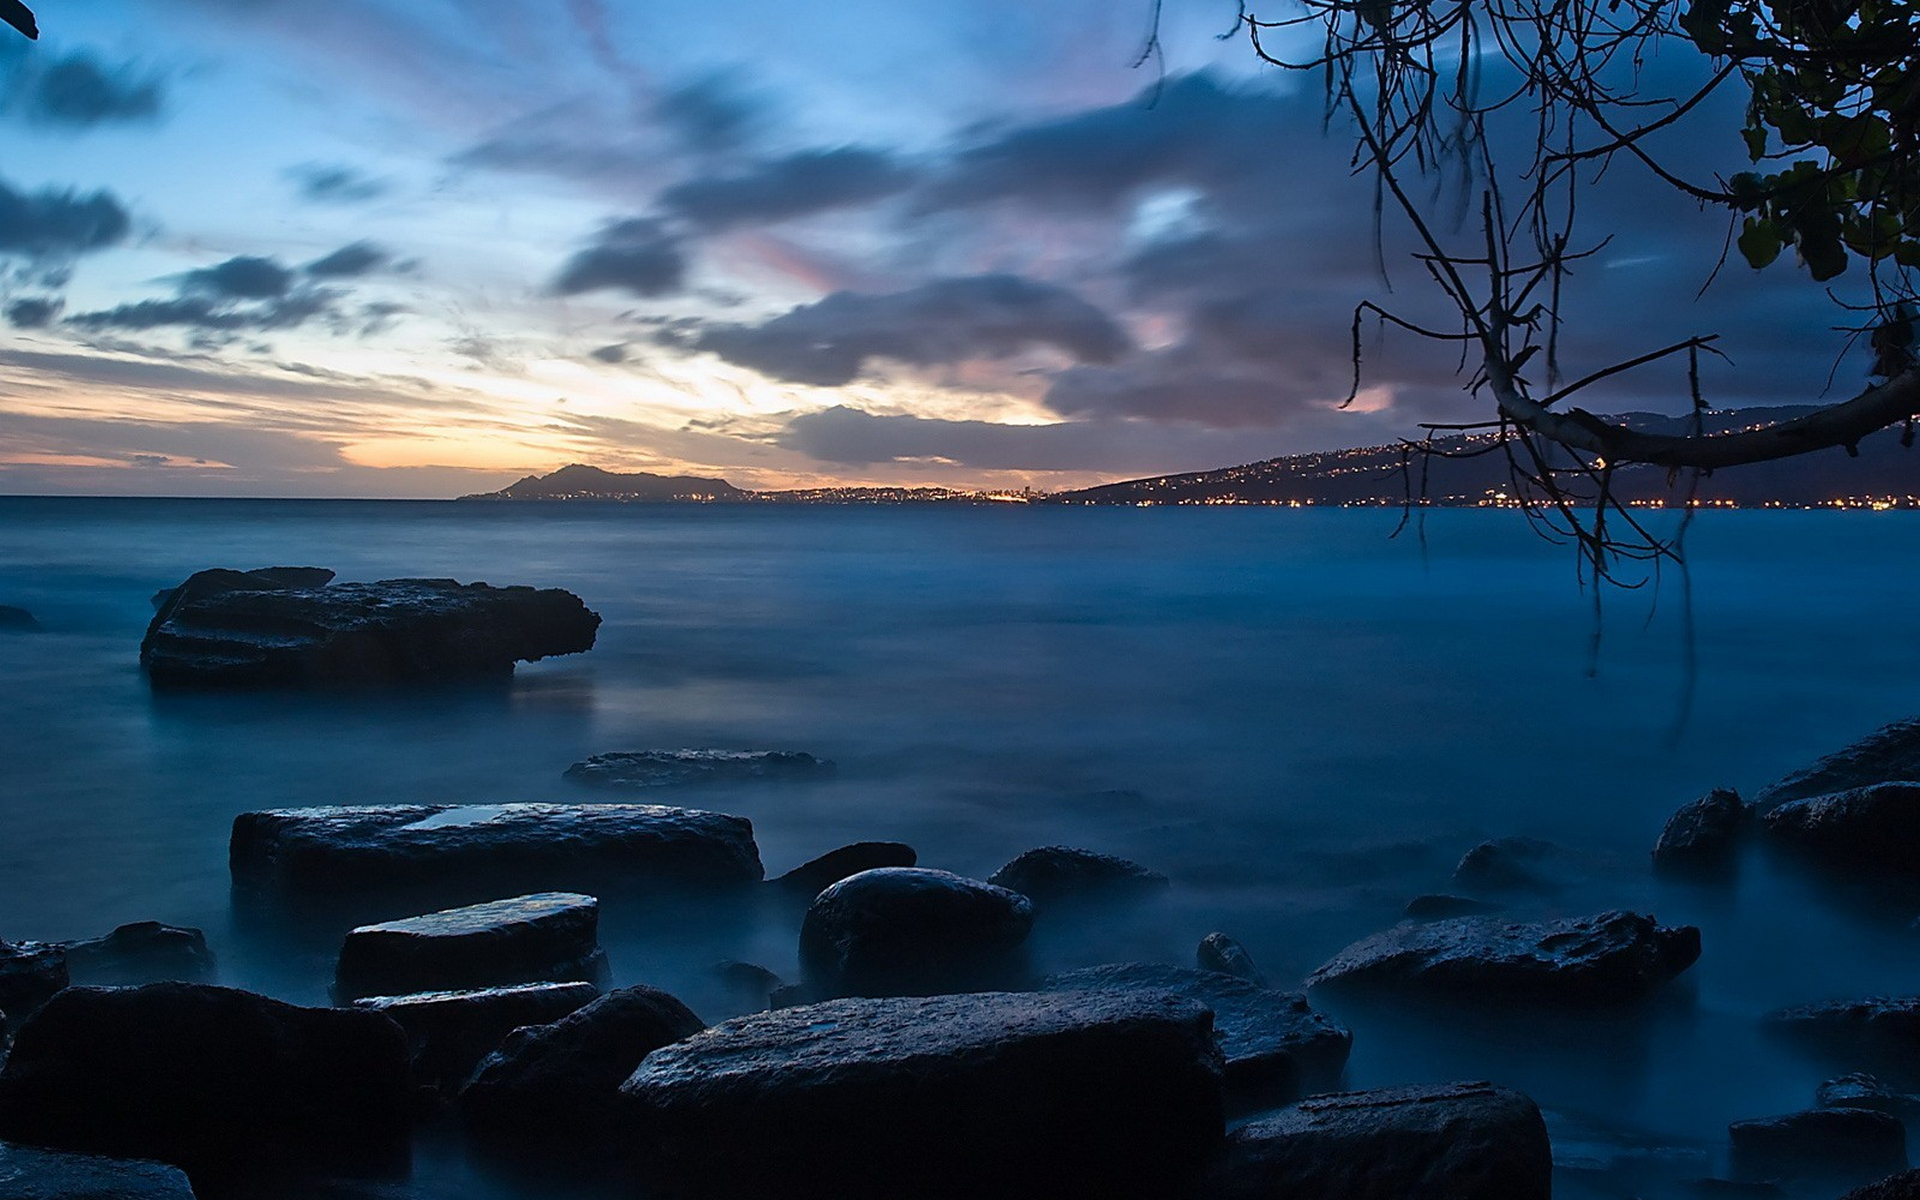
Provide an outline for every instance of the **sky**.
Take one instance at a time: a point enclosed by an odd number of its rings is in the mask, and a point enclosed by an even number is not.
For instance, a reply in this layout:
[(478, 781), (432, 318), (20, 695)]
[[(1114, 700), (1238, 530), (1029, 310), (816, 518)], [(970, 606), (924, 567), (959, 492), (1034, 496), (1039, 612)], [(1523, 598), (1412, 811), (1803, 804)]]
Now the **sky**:
[[(756, 489), (862, 483), (1053, 489), (1417, 436), (1419, 422), (1486, 418), (1486, 401), (1464, 394), (1454, 351), (1369, 335), (1362, 393), (1345, 409), (1354, 304), (1380, 298), (1418, 313), (1425, 301), (1392, 229), (1375, 255), (1372, 185), (1349, 170), (1350, 141), (1324, 119), (1320, 80), (1261, 64), (1219, 0), (1166, 0), (1159, 56), (1139, 64), (1153, 5), (1105, 0), (741, 0), (725, 5), (658, 0), (38, 0), (41, 42), (0, 42), (0, 494), (454, 496), (579, 461), (612, 469), (714, 475)], [(1722, 406), (1805, 402), (1858, 390), (1865, 356), (1843, 357), (1830, 300), (1788, 261), (1760, 274), (1733, 263), (1714, 277), (1728, 223), (1631, 168), (1615, 167), (1582, 211), (1586, 229), (1615, 238), (1570, 281), (1569, 375), (1699, 333), (1720, 332), (1733, 363), (1709, 368), (1709, 399)], [(1599, 411), (1681, 410), (1684, 371), (1638, 371), (1587, 402)], [(1738, 165), (1737, 112), (1707, 110), (1708, 135), (1670, 148), (1705, 170)]]

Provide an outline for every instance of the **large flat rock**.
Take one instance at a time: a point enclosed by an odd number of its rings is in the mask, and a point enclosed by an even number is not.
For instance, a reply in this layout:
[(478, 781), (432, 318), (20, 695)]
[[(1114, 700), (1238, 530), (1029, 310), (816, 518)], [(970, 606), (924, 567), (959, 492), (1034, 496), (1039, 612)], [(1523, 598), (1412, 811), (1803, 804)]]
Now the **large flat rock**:
[(396, 1022), (407, 1034), (412, 1051), (415, 1079), (426, 1085), (454, 1092), (470, 1078), (476, 1066), (518, 1028), (549, 1024), (597, 1000), (600, 989), (590, 982), (544, 982), (465, 990), (441, 991), (361, 998), (353, 1003), (356, 1008), (377, 1012)]
[(247, 812), (235, 817), (229, 849), (233, 878), (242, 885), (307, 893), (346, 893), (369, 887), (435, 886), (476, 881), (498, 891), (586, 887), (608, 878), (630, 885), (657, 883), (703, 886), (745, 884), (760, 881), (762, 869), (749, 820), (735, 816), (653, 805), (508, 803), (487, 805), (416, 805), (324, 807)]
[(650, 1054), (622, 1087), (637, 1167), (665, 1194), (707, 1197), (1026, 1197), (1175, 1195), (1218, 1144), (1222, 1134), (1221, 1063), (1206, 1008), (1165, 993), (1080, 991), (839, 1000), (736, 1018)]
[(239, 572), (220, 570), (198, 573), (170, 592), (153, 618), (141, 645), (141, 664), (155, 686), (233, 686), (416, 682), (507, 675), (516, 663), (591, 649), (600, 620), (577, 596), (563, 590), (464, 584), (445, 579), (399, 579), (374, 582), (283, 586), (276, 580)]
[(196, 1200), (187, 1176), (177, 1168), (153, 1161), (114, 1158), (0, 1142), (0, 1196), (10, 1200)]
[(1768, 1013), (1762, 1020), (1763, 1029), (1813, 1055), (1841, 1067), (1890, 1076), (1910, 1085), (1920, 1083), (1920, 996), (1883, 996), (1828, 1000), (1782, 1008)]
[(1829, 754), (1767, 786), (1755, 798), (1755, 806), (1764, 811), (1791, 800), (1827, 794), (1890, 781), (1920, 780), (1920, 717), (1910, 717), (1889, 724), (1862, 739)]
[(1767, 810), (1761, 821), (1770, 843), (1816, 862), (1851, 873), (1863, 869), (1911, 880), (1920, 878), (1920, 782), (1888, 782), (1785, 801)]
[(532, 894), (357, 927), (346, 936), (338, 961), (335, 991), (340, 998), (477, 988), (516, 983), (581, 980), (598, 983), (606, 977), (606, 960), (597, 940), (599, 901), (579, 893), (546, 892)]

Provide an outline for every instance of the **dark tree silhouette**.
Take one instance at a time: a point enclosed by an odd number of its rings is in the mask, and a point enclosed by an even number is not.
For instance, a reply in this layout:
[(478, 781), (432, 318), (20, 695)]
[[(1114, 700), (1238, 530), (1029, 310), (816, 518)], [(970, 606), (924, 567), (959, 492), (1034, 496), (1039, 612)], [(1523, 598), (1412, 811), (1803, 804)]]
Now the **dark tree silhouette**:
[(0, 18), (30, 39), (38, 40), (39, 32), (33, 12), (19, 0), (0, 0)]

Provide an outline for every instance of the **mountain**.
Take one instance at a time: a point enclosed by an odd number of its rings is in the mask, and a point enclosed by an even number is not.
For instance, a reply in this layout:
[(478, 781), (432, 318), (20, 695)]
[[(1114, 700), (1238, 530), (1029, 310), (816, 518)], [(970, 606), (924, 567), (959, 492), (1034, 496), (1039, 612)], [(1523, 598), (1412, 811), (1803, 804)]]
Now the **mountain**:
[(753, 498), (754, 493), (738, 488), (723, 479), (688, 476), (665, 476), (642, 472), (621, 474), (582, 464), (572, 464), (545, 475), (528, 476), (497, 492), (464, 496), (462, 500), (609, 500), (639, 502), (685, 501), (690, 502), (739, 501)]

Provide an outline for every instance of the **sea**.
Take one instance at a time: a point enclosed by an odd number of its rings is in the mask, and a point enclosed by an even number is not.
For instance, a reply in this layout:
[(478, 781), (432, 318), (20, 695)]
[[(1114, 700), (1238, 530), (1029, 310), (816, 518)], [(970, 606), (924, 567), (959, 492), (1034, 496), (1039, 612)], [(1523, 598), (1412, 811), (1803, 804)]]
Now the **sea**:
[[(1723, 1171), (1728, 1121), (1807, 1108), (1823, 1069), (1760, 1037), (1755, 1022), (1773, 1006), (1844, 995), (1920, 992), (1920, 936), (1839, 905), (1796, 873), (1756, 860), (1729, 887), (1696, 888), (1653, 879), (1647, 852), (1671, 811), (1716, 786), (1751, 790), (1920, 706), (1920, 515), (1900, 512), (1701, 511), (1689, 533), (1687, 565), (1636, 574), (1594, 596), (1570, 547), (1542, 539), (1512, 510), (1429, 510), (1418, 531), (1383, 509), (685, 505), (0, 498), (0, 602), (30, 609), (43, 631), (0, 634), (0, 938), (70, 939), (148, 918), (205, 929), (226, 983), (322, 1005), (337, 941), (272, 934), (230, 889), (226, 840), (235, 813), (296, 805), (617, 799), (562, 779), (568, 765), (599, 752), (690, 747), (804, 750), (837, 764), (820, 780), (703, 787), (631, 797), (749, 816), (770, 876), (850, 840), (904, 840), (929, 864), (982, 878), (1025, 849), (1058, 843), (1132, 857), (1172, 878), (1166, 900), (1105, 916), (1042, 921), (1032, 949), (1043, 970), (1138, 958), (1190, 964), (1200, 937), (1221, 930), (1244, 944), (1270, 980), (1289, 987), (1350, 941), (1396, 923), (1409, 897), (1444, 890), (1460, 854), (1488, 837), (1529, 834), (1569, 847), (1583, 864), (1559, 891), (1514, 903), (1519, 917), (1630, 908), (1703, 929), (1704, 954), (1649, 1017), (1470, 1022), (1331, 1008), (1355, 1029), (1352, 1087), (1483, 1077), (1524, 1089), (1550, 1111), (1566, 1195), (1631, 1195), (1617, 1176)], [(205, 567), (329, 566), (345, 581), (428, 576), (570, 589), (605, 618), (592, 652), (522, 665), (509, 684), (384, 691), (154, 694), (137, 665), (154, 593)], [(740, 1011), (710, 968), (719, 959), (750, 960), (794, 979), (798, 912), (783, 906), (707, 922), (699, 911), (608, 904), (603, 933), (616, 982), (664, 986), (713, 1021)], [(379, 1196), (543, 1195), (494, 1178), (448, 1146), (422, 1145), (413, 1174)]]

